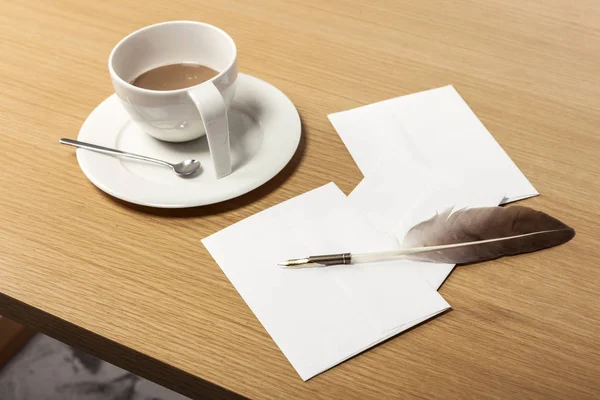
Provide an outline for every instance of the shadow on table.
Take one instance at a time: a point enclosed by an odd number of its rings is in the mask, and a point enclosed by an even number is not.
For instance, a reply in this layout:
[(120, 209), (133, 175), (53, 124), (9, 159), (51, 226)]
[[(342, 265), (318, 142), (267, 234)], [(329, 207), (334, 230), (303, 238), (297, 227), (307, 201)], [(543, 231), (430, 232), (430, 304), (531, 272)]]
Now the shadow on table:
[(149, 214), (162, 217), (174, 217), (178, 218), (199, 217), (224, 213), (251, 203), (258, 201), (275, 190), (291, 177), (298, 168), (304, 156), (307, 143), (307, 136), (305, 131), (304, 124), (302, 124), (302, 132), (299, 144), (297, 149), (289, 163), (274, 177), (266, 183), (251, 191), (236, 198), (219, 203), (191, 208), (174, 209), (156, 208), (129, 203), (114, 197), (98, 189), (101, 194), (110, 200), (125, 208), (141, 213)]

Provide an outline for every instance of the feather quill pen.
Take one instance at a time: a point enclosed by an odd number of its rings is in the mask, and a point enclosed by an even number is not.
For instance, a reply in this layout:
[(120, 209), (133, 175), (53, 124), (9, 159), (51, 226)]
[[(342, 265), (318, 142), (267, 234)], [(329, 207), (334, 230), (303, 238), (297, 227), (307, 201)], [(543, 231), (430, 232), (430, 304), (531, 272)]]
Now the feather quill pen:
[(532, 252), (556, 246), (569, 241), (575, 236), (575, 230), (548, 214), (524, 206), (511, 206), (509, 207), (489, 207), (458, 210), (453, 213), (449, 210), (420, 223), (409, 230), (403, 241), (403, 248), (420, 248), (424, 250), (406, 256), (414, 260), (456, 264), (473, 263), (513, 255)]
[(478, 262), (550, 248), (567, 242), (575, 236), (575, 230), (548, 214), (524, 206), (511, 206), (509, 207), (487, 207), (458, 210), (454, 212), (450, 209), (412, 227), (405, 236), (401, 250), (372, 253), (353, 254), (349, 253), (314, 256), (286, 261), (280, 265), (287, 267), (303, 267), (361, 263), (388, 260), (403, 257), (413, 260), (438, 263), (459, 264)]

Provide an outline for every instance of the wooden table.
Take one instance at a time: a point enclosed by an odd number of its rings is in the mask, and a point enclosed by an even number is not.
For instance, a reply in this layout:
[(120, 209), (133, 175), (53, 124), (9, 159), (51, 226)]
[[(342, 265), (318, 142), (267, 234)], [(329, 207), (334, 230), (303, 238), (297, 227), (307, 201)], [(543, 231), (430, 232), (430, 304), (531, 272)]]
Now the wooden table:
[[(0, 313), (180, 392), (197, 398), (241, 395), (254, 398), (598, 398), (600, 394), (600, 298), (598, 294), (600, 247), (600, 170), (600, 4), (597, 0), (377, 1), (304, 0), (282, 1), (133, 0), (24, 2), (3, 0), (0, 7), (0, 107), (2, 166), (0, 174)], [(202, 245), (200, 239), (261, 210), (333, 180), (348, 193), (362, 177), (325, 115), (329, 113), (452, 83), (542, 195), (521, 203), (549, 212), (577, 229), (575, 240), (552, 250), (457, 269), (440, 290), (454, 310), (340, 365), (304, 384)], [(251, 193), (222, 204), (189, 210), (167, 211), (136, 207), (117, 201), (97, 190), (80, 171), (73, 150), (57, 144), (60, 137), (75, 137), (87, 114), (112, 92), (106, 60), (113, 45), (126, 34), (147, 24), (174, 19), (202, 20), (223, 27), (238, 42), (240, 71), (265, 79), (283, 90), (295, 102), (303, 121), (303, 143), (289, 166), (269, 183)]]

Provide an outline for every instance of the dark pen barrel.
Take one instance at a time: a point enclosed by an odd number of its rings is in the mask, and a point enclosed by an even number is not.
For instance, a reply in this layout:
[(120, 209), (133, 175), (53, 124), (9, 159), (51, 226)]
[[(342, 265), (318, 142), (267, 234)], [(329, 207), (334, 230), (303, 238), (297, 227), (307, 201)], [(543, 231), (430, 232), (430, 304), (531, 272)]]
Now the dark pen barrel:
[(313, 263), (320, 264), (325, 266), (334, 265), (346, 265), (351, 264), (351, 253), (341, 253), (339, 254), (332, 254), (328, 255), (312, 256), (308, 258), (309, 263)]

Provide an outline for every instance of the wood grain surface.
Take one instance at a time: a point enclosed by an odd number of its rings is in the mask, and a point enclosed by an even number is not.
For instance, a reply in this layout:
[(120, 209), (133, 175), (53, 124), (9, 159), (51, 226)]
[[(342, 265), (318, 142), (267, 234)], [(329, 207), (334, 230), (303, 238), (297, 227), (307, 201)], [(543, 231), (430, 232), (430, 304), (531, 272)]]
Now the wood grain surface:
[[(377, 1), (305, 0), (200, 0), (0, 1), (0, 162), (0, 313), (192, 397), (313, 398), (537, 398), (590, 399), (600, 397), (600, 267), (600, 179), (600, 4), (597, 0)], [(576, 229), (578, 235), (570, 243), (550, 250), (456, 269), (440, 290), (454, 310), (382, 344), (304, 383), (298, 376), (200, 242), (202, 238), (270, 206), (334, 180), (347, 194), (362, 177), (325, 115), (329, 113), (452, 83), (493, 135), (542, 195), (521, 203), (550, 213)], [(72, 148), (58, 145), (59, 137), (75, 137), (86, 116), (112, 92), (107, 69), (108, 53), (121, 37), (147, 24), (178, 19), (206, 21), (226, 29), (238, 44), (240, 71), (267, 80), (285, 92), (297, 106), (303, 121), (303, 143), (289, 166), (265, 186), (227, 203), (194, 209), (164, 211), (132, 206), (108, 197), (93, 186), (80, 171)]]

